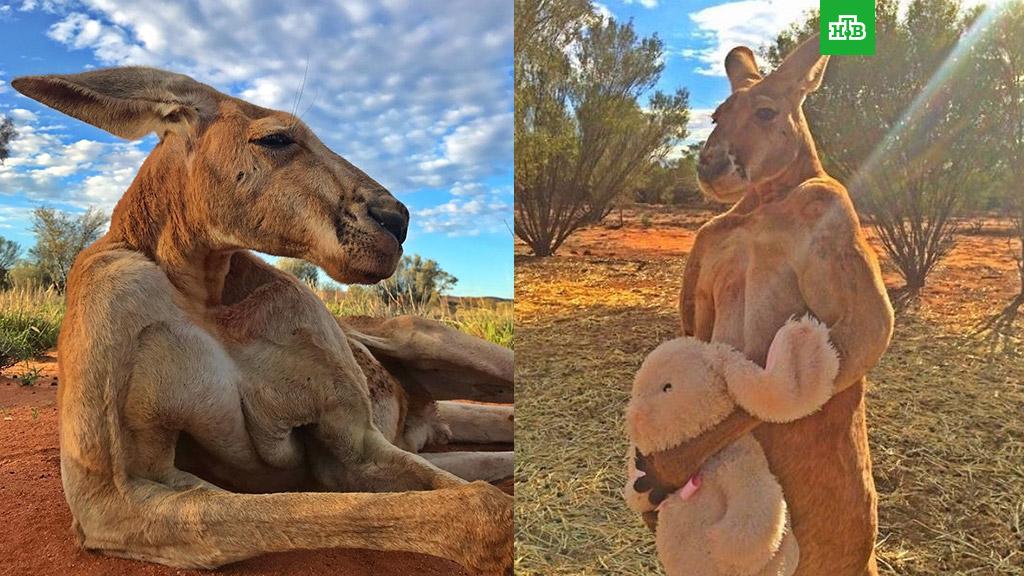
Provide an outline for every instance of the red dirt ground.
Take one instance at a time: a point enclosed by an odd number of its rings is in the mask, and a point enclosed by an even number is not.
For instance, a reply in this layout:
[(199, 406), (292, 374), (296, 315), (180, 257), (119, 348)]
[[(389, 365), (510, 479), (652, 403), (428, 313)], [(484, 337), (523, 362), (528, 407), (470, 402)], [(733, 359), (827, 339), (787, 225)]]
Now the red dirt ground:
[[(176, 569), (158, 565), (103, 556), (81, 550), (75, 543), (70, 529), (71, 517), (63, 495), (60, 477), (56, 398), (56, 360), (51, 357), (34, 365), (41, 369), (40, 378), (31, 386), (22, 386), (16, 379), (0, 376), (0, 576), (58, 575), (63, 576), (177, 576), (219, 574), (242, 575), (300, 575), (341, 574), (352, 576), (462, 575), (467, 573), (458, 565), (443, 559), (411, 553), (386, 553), (367, 550), (328, 550), (270, 554), (228, 566), (214, 572)], [(498, 485), (511, 494), (513, 484), (510, 479)]]
[[(993, 302), (1009, 302), (1017, 294), (1019, 283), (1013, 255), (1020, 253), (1019, 242), (1014, 238), (1008, 220), (988, 217), (975, 217), (961, 224), (954, 247), (928, 280), (926, 288), (913, 304), (922, 316), (941, 325), (963, 327), (986, 319), (986, 315), (991, 315)], [(589, 260), (645, 260), (676, 259), (689, 254), (699, 227), (719, 212), (708, 209), (691, 209), (663, 206), (636, 206), (623, 210), (621, 220), (618, 213), (613, 213), (600, 224), (582, 229), (569, 238), (558, 252), (559, 256), (581, 258)], [(886, 261), (881, 242), (874, 228), (864, 225), (864, 231), (880, 259), (885, 283), (890, 290), (898, 291), (904, 283), (891, 263)], [(517, 255), (529, 255), (529, 249), (517, 238), (515, 249)], [(678, 290), (677, 284), (668, 290)]]

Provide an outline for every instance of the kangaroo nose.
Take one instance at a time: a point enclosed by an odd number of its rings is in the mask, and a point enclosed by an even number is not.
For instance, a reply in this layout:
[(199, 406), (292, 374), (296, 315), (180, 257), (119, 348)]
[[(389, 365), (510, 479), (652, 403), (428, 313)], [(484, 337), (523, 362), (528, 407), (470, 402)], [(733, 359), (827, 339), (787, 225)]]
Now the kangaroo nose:
[(389, 206), (372, 206), (368, 208), (369, 215), (383, 228), (393, 235), (400, 244), (406, 240), (409, 220), (409, 214), (407, 208), (401, 203), (393, 199)]
[(724, 173), (729, 169), (731, 162), (728, 155), (719, 151), (707, 151), (700, 156), (697, 168), (698, 177), (708, 183)]

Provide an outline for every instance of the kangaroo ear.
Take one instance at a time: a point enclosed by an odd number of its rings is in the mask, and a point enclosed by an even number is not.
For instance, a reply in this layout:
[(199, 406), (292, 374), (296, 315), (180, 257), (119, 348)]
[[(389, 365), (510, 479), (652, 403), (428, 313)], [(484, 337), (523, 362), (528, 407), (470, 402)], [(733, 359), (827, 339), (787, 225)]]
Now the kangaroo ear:
[(733, 92), (739, 89), (749, 87), (763, 78), (758, 68), (753, 53), (747, 46), (739, 46), (732, 49), (727, 55), (725, 61), (726, 72)]
[(830, 56), (820, 54), (819, 34), (815, 34), (799, 45), (770, 76), (777, 77), (789, 84), (793, 85), (798, 92), (804, 95), (817, 89), (821, 84)]
[(169, 131), (183, 131), (196, 124), (200, 118), (215, 115), (218, 100), (222, 95), (212, 88), (183, 75), (151, 68), (137, 67), (123, 67), (97, 70), (76, 74), (19, 77), (11, 81), (11, 85), (19, 92), (48, 106), (125, 139), (139, 139), (153, 131), (162, 136)]

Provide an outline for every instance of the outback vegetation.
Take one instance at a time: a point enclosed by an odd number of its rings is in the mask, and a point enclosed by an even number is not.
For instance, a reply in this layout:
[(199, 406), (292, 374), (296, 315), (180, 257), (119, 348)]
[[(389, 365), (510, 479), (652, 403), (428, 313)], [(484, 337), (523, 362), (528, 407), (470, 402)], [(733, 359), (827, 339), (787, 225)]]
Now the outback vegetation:
[(602, 221), (645, 171), (674, 169), (677, 162), (666, 161), (671, 145), (685, 137), (689, 117), (688, 92), (682, 88), (671, 94), (650, 92), (663, 71), (664, 44), (658, 37), (638, 38), (631, 23), (623, 24), (597, 16), (588, 1), (516, 0), (516, 38), (515, 59), (515, 234), (539, 256), (550, 256), (578, 227)]
[[(1024, 369), (1021, 347), (1024, 331), (1016, 317), (1024, 284), (1024, 191), (1018, 174), (1024, 151), (1024, 1), (964, 9), (954, 0), (913, 0), (899, 11), (891, 0), (879, 0), (876, 56), (832, 58), (822, 86), (803, 106), (827, 170), (849, 187), (867, 235), (881, 257), (887, 290), (901, 301), (893, 343), (869, 377), (867, 408), (874, 477), (879, 496), (878, 564), (883, 574), (1019, 574), (1023, 477), (1020, 465)], [(613, 202), (622, 211), (603, 222), (587, 222), (566, 239), (555, 257), (543, 258), (521, 235), (516, 250), (517, 393), (519, 406), (517, 476), (517, 574), (658, 573), (652, 535), (621, 499), (626, 442), (622, 419), (634, 374), (645, 354), (679, 332), (678, 290), (696, 230), (722, 208), (648, 193), (645, 183), (659, 173), (650, 169), (630, 176)], [(772, 66), (819, 25), (812, 12), (759, 51)], [(677, 145), (682, 163), (688, 152)]]

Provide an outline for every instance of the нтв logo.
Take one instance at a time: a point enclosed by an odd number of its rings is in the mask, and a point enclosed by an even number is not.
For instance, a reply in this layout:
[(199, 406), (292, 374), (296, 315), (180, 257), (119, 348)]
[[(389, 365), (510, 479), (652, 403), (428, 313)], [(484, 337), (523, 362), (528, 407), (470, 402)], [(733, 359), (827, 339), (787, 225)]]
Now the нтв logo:
[(875, 51), (875, 0), (820, 0), (820, 32), (819, 41), (821, 55), (873, 55)]
[(866, 38), (867, 34), (867, 29), (864, 23), (859, 22), (856, 15), (840, 15), (838, 21), (828, 22), (828, 39), (831, 41), (862, 40)]

